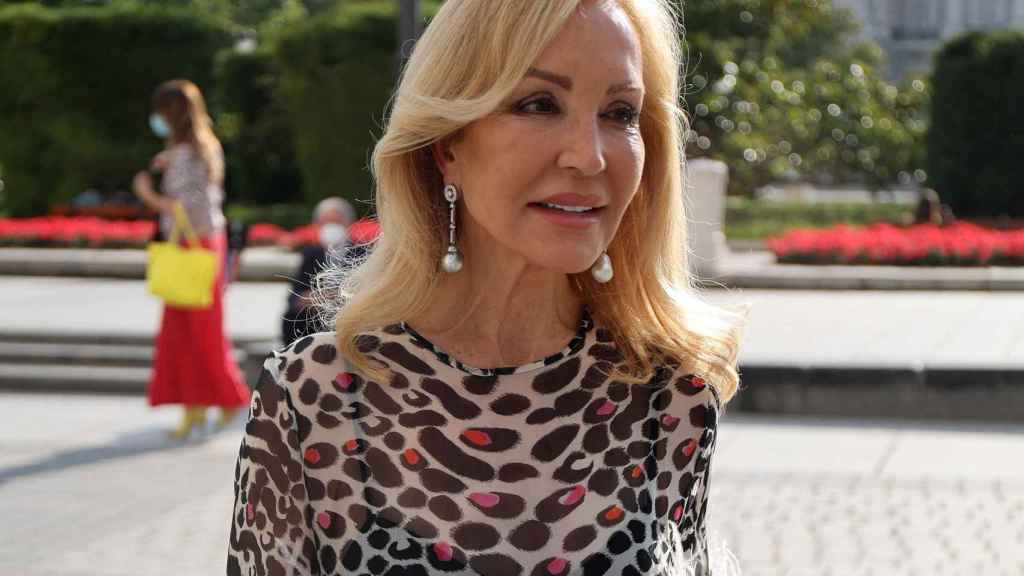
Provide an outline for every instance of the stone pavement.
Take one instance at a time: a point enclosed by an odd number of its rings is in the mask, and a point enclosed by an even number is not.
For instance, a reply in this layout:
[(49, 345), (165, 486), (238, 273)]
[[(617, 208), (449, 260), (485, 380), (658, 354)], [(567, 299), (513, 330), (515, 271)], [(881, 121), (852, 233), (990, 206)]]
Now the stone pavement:
[[(747, 576), (795, 576), (952, 575), (1021, 576), (1024, 567), (1024, 426), (960, 427), (934, 424), (767, 418), (727, 413), (721, 424), (718, 452), (712, 468), (709, 525), (716, 546), (724, 545), (735, 555), (741, 573)], [(0, 428), (0, 574), (14, 576), (145, 576), (223, 574), (232, 495), (233, 465), (241, 435), (241, 421), (227, 431), (179, 445), (164, 438), (177, 416), (173, 409), (150, 409), (137, 397), (24, 394), (0, 393), (5, 416)]]

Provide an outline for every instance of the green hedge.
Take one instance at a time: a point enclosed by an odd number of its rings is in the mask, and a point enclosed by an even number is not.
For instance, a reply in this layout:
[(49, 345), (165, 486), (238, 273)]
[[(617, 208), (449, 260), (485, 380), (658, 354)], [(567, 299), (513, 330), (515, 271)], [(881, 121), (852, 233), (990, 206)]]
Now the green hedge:
[(928, 164), (934, 187), (959, 217), (1024, 218), (1024, 164), (1020, 157), (1024, 144), (1024, 107), (1019, 103), (1024, 90), (1024, 31), (1003, 31), (968, 33), (946, 44), (936, 57), (934, 76), (933, 118), (928, 140)]
[(189, 10), (150, 8), (47, 8), (35, 5), (16, 5), (0, 9), (0, 132), (0, 162), (4, 167), (5, 188), (0, 208), (15, 217), (43, 213), (53, 204), (65, 201), (88, 187), (128, 190), (133, 173), (146, 165), (151, 155), (159, 149), (161, 143), (150, 134), (147, 122), (150, 94), (158, 83), (178, 76), (192, 79), (204, 90), (211, 86), (214, 54), (232, 42), (228, 24)]
[[(295, 147), (304, 185), (306, 202), (311, 204), (324, 197), (335, 195), (349, 198), (359, 210), (364, 210), (373, 190), (369, 164), (373, 146), (382, 133), (386, 107), (394, 86), (396, 75), (397, 16), (393, 0), (344, 3), (340, 9), (307, 20), (280, 33), (275, 40), (274, 54), (281, 73), (278, 95), (287, 112), (295, 137)], [(425, 17), (433, 16), (439, 3), (425, 2), (422, 8)]]
[(261, 49), (250, 52), (224, 51), (219, 55), (216, 70), (216, 103), (221, 112), (216, 116), (223, 136), (228, 170), (226, 185), (228, 197), (235, 201), (259, 204), (288, 203), (303, 198), (302, 181), (295, 153), (293, 132), (286, 113), (278, 97), (279, 75), (270, 50)]
[(797, 228), (825, 228), (840, 224), (859, 226), (880, 222), (902, 223), (913, 219), (914, 205), (878, 202), (866, 203), (847, 202), (837, 203), (825, 203), (798, 201), (767, 201), (731, 196), (727, 201), (726, 225), (725, 234), (729, 239), (761, 239)]

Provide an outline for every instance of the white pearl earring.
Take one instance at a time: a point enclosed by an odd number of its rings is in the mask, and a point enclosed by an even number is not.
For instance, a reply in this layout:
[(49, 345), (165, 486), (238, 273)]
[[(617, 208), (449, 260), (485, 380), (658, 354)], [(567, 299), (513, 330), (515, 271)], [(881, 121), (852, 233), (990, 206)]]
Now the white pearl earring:
[(614, 277), (614, 272), (611, 261), (606, 252), (602, 253), (602, 254), (591, 268), (591, 274), (596, 281), (603, 284), (608, 282)]
[(442, 269), (447, 273), (455, 273), (461, 270), (463, 264), (462, 257), (456, 246), (456, 230), (455, 217), (456, 201), (458, 198), (458, 188), (453, 184), (450, 183), (445, 185), (444, 192), (444, 197), (449, 203), (450, 210), (449, 233), (449, 242), (447, 250), (442, 260)]

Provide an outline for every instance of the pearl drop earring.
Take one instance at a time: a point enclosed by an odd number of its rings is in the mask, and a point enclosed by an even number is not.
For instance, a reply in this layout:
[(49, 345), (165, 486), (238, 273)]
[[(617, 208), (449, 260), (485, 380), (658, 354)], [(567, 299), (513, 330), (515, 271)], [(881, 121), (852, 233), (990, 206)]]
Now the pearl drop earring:
[(458, 198), (458, 190), (455, 185), (450, 183), (445, 185), (444, 192), (444, 197), (449, 203), (450, 210), (449, 229), (449, 242), (447, 250), (442, 260), (442, 269), (447, 273), (455, 273), (461, 270), (463, 264), (462, 257), (456, 246), (456, 228), (455, 219), (456, 201)]
[(602, 254), (591, 268), (591, 274), (596, 281), (603, 284), (608, 282), (614, 277), (614, 270), (610, 259), (606, 252), (602, 253)]

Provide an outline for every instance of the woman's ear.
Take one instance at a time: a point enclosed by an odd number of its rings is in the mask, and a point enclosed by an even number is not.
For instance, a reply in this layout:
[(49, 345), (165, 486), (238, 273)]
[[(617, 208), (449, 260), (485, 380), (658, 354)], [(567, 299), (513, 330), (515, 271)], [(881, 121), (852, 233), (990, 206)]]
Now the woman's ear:
[(451, 137), (447, 137), (437, 141), (431, 145), (431, 152), (438, 169), (443, 176), (446, 182), (453, 182), (456, 178), (456, 158), (452, 146), (455, 140)]

